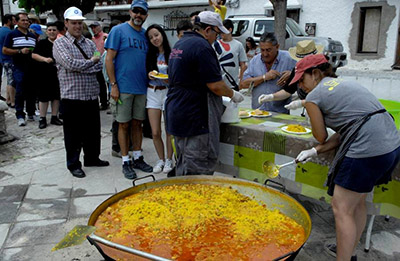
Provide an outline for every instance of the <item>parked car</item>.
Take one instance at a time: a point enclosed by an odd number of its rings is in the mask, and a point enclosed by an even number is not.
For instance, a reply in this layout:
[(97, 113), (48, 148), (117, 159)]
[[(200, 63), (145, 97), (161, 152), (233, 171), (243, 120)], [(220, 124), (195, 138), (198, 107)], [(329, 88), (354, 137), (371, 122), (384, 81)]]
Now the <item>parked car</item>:
[[(314, 40), (316, 43), (324, 46), (324, 53), (330, 58), (330, 62), (334, 68), (338, 68), (347, 64), (347, 55), (343, 50), (343, 46), (341, 42), (327, 37), (316, 37), (308, 36), (300, 26), (291, 18), (287, 18), (286, 27), (286, 32), (285, 49), (296, 46), (296, 43), (303, 40)], [(234, 38), (240, 41), (245, 46), (247, 37), (253, 37), (258, 44), (261, 35), (265, 32), (274, 32), (274, 17), (268, 17), (261, 15), (247, 16), (235, 15), (228, 18), (233, 21), (234, 27), (232, 34)]]

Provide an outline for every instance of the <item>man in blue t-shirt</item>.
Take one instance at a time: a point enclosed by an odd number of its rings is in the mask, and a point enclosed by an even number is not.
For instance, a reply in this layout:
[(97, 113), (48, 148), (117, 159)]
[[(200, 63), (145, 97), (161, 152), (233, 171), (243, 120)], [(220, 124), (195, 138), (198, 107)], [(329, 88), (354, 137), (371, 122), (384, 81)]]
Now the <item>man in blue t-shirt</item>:
[[(122, 171), (127, 179), (133, 179), (137, 177), (134, 168), (140, 169), (145, 172), (152, 172), (154, 169), (145, 162), (141, 152), (142, 136), (142, 122), (146, 116), (146, 111), (145, 106), (148, 80), (146, 70), (146, 57), (148, 45), (144, 30), (142, 26), (148, 15), (148, 6), (146, 1), (142, 0), (135, 0), (132, 4), (129, 13), (131, 18), (129, 22), (118, 25), (113, 28), (109, 34), (105, 46), (107, 50), (106, 61), (106, 68), (111, 86), (111, 108), (119, 125), (118, 136), (122, 159)], [(131, 131), (133, 146), (133, 163), (129, 156), (128, 152), (129, 146), (129, 126), (131, 126)]]
[(3, 54), (12, 56), (14, 67), (13, 74), (16, 86), (15, 106), (16, 112), (16, 116), (19, 126), (26, 126), (25, 119), (24, 104), (26, 101), (26, 111), (28, 115), (28, 120), (34, 121), (35, 109), (35, 96), (33, 86), (29, 85), (30, 79), (30, 72), (32, 68), (32, 52), (36, 45), (36, 38), (34, 34), (28, 31), (29, 25), (28, 13), (21, 12), (16, 15), (16, 19), (18, 27), (7, 35), (4, 43)]
[(223, 110), (222, 100), (221, 96), (226, 96), (231, 98), (233, 102), (242, 102), (243, 96), (239, 93), (229, 88), (221, 78), (220, 66), (215, 53), (211, 45), (217, 38), (219, 33), (230, 33), (223, 25), (218, 14), (208, 11), (203, 11), (195, 20), (195, 32), (185, 32), (183, 36), (175, 45), (171, 53), (169, 61), (169, 89), (166, 102), (166, 118), (167, 132), (175, 136), (175, 144), (177, 153), (176, 176), (202, 174), (212, 175), (216, 166), (219, 150), (219, 127)]
[[(16, 23), (15, 16), (11, 14), (6, 14), (2, 19), (3, 25), (0, 29), (0, 75), (2, 75), (3, 68), (5, 70), (7, 78), (7, 88), (6, 86), (7, 99), (5, 99), (0, 95), (0, 100), (5, 100), (9, 106), (15, 106), (15, 89), (13, 81), (12, 72), (12, 58), (9, 56), (2, 53), (3, 45), (4, 47), (4, 42), (6, 37), (11, 31)], [(0, 93), (1, 95), (1, 76), (0, 78)]]

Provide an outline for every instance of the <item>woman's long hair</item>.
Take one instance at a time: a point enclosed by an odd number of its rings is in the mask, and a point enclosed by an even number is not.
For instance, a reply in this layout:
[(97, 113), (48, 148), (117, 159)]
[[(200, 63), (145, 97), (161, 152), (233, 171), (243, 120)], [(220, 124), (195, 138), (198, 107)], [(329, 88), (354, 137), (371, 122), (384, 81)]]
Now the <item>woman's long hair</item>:
[(162, 27), (156, 24), (153, 24), (147, 28), (146, 35), (146, 37), (149, 43), (149, 46), (146, 59), (146, 68), (147, 72), (154, 71), (152, 70), (157, 70), (158, 72), (157, 62), (157, 58), (159, 54), (159, 49), (150, 42), (149, 36), (149, 32), (151, 29), (155, 29), (159, 31), (163, 39), (162, 45), (164, 50), (164, 55), (166, 64), (168, 64), (169, 60), (169, 56), (171, 52), (171, 48), (166, 34)]
[[(257, 46), (257, 44), (256, 44), (254, 39), (251, 37), (249, 37), (245, 40), (247, 41), (245, 42), (250, 42), (251, 48), (251, 49), (255, 49)], [(246, 53), (250, 50), (246, 43)]]

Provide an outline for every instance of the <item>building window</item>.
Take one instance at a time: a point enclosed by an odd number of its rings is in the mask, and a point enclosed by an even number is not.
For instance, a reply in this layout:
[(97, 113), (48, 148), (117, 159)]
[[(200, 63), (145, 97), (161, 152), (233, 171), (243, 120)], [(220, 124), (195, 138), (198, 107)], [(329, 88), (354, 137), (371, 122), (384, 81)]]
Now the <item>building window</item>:
[(183, 20), (190, 20), (189, 15), (179, 10), (175, 11), (174, 11), (164, 17), (164, 24), (165, 28), (170, 29), (175, 29), (178, 23)]
[(382, 7), (360, 7), (360, 26), (358, 40), (358, 53), (369, 53), (374, 54), (378, 53), (379, 34), (380, 34), (381, 21)]

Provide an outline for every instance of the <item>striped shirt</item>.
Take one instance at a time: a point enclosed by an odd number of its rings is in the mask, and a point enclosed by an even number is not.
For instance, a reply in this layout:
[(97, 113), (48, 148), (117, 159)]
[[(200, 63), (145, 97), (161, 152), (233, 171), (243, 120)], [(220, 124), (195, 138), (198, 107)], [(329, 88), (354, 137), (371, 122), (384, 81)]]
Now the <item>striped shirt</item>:
[[(62, 99), (84, 100), (92, 100), (97, 99), (99, 92), (99, 85), (95, 74), (102, 69), (102, 62), (95, 63), (89, 59), (86, 59), (74, 43), (75, 39), (68, 31), (65, 36), (58, 39), (54, 42), (53, 51), (53, 55), (57, 65), (61, 96)], [(96, 45), (91, 41), (82, 36), (77, 41), (77, 43), (88, 57), (92, 57), (96, 49)]]
[[(34, 34), (30, 32), (27, 32), (27, 34), (22, 33), (19, 29), (13, 29), (7, 36), (4, 42), (4, 47), (15, 49), (31, 48), (33, 50), (36, 44), (36, 39)], [(12, 56), (13, 61), (14, 65), (21, 69), (28, 69), (31, 64), (32, 60), (31, 56), (31, 52), (27, 54), (25, 54), (19, 53)]]

